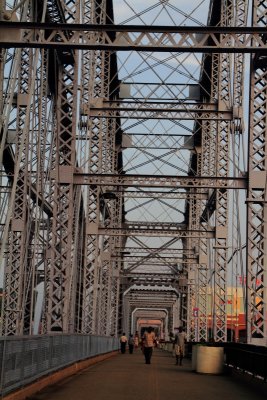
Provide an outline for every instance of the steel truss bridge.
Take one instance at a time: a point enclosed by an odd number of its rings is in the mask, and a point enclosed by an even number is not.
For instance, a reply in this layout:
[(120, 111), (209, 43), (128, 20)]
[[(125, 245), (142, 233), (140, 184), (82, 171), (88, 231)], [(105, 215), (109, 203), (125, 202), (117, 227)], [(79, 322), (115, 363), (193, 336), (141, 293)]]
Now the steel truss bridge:
[[(1, 151), (0, 220), (2, 299), (1, 333), (5, 336), (16, 335), (49, 334), (54, 331), (111, 336), (136, 330), (140, 320), (159, 321), (165, 337), (177, 326), (184, 325), (191, 341), (214, 339), (223, 342), (229, 340), (229, 316), (245, 315), (246, 342), (267, 346), (267, 236), (267, 171), (266, 146), (267, 84), (267, 0), (210, 0), (181, 2), (174, 0), (153, 0), (146, 2), (127, 0), (22, 0), (1, 0), (0, 8)], [(236, 294), (240, 287), (243, 293), (241, 300)]]

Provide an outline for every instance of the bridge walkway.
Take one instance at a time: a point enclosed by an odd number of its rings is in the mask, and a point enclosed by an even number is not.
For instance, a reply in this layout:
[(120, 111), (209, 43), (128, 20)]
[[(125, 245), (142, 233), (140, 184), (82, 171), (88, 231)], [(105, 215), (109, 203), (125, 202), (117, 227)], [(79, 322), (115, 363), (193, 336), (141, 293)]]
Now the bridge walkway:
[(152, 358), (152, 363), (149, 365), (145, 364), (142, 351), (138, 349), (132, 354), (118, 354), (111, 358), (93, 365), (75, 375), (46, 388), (27, 399), (32, 400), (130, 400), (240, 400), (261, 400), (267, 396), (255, 385), (228, 375), (217, 375), (197, 374), (191, 370), (191, 360), (185, 359), (182, 366), (174, 366), (174, 359), (169, 353), (155, 348)]

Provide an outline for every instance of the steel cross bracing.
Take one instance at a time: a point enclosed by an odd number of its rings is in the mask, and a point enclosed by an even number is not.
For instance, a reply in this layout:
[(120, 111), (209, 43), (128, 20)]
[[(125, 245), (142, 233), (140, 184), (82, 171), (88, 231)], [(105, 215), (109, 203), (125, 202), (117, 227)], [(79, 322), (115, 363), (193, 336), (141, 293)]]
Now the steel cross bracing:
[[(12, 53), (3, 53), (2, 64), (2, 74), (6, 73), (6, 66), (10, 71), (10, 78), (4, 86), (2, 78), (1, 84), (5, 94), (3, 105), (3, 114), (12, 118), (2, 120), (2, 133), (1, 157), (6, 172), (13, 172), (12, 178), (5, 179), (5, 175), (1, 176), (2, 182), (7, 185), (12, 184), (12, 188), (9, 198), (9, 209), (13, 211), (12, 218), (9, 212), (3, 235), (4, 242), (8, 241), (7, 260), (5, 274), (5, 305), (2, 331), (6, 334), (13, 334), (32, 333), (32, 323), (31, 319), (34, 312), (33, 296), (37, 280), (37, 268), (44, 262), (42, 229), (35, 221), (34, 215), (38, 212), (39, 202), (47, 203), (48, 196), (42, 198), (39, 194), (42, 184), (50, 186), (48, 180), (40, 181), (44, 165), (36, 155), (35, 143), (39, 141), (39, 151), (47, 153), (46, 142), (48, 133), (44, 125), (50, 105), (46, 96), (47, 92), (47, 81), (43, 81), (44, 65), (38, 65), (39, 52), (34, 52), (26, 49)], [(33, 10), (29, 4), (23, 11), (22, 16), (26, 21), (32, 18)], [(2, 205), (1, 212), (5, 213), (5, 209), (8, 205), (8, 199), (1, 197)], [(44, 207), (42, 212), (51, 214), (51, 209)], [(39, 104), (34, 100), (46, 93)], [(6, 137), (8, 142), (15, 145), (4, 146)], [(11, 132), (15, 133), (12, 140), (8, 137)], [(46, 62), (46, 52), (42, 51), (45, 64)], [(12, 75), (18, 79), (12, 80)], [(16, 145), (17, 152), (13, 152)], [(39, 119), (40, 125), (36, 126)]]
[[(121, 240), (113, 235), (104, 235), (99, 240), (98, 233), (98, 225), (101, 219), (105, 222), (108, 217), (110, 222), (119, 225), (122, 218), (121, 210), (122, 204), (122, 199), (104, 200), (100, 198), (100, 187), (91, 186), (86, 189), (88, 209), (86, 225), (86, 252), (84, 270), (84, 281), (85, 295), (83, 305), (83, 312), (82, 333), (114, 334), (117, 330), (119, 287), (120, 262), (110, 261), (110, 257), (99, 259), (99, 252), (112, 252), (113, 246), (120, 244)], [(117, 137), (116, 132), (118, 125), (116, 120), (111, 120), (112, 113), (109, 113), (109, 118), (96, 117), (90, 120), (88, 112), (83, 114), (86, 118), (84, 123), (85, 135), (89, 137), (89, 161), (84, 167), (90, 173), (116, 173), (119, 166), (119, 161), (116, 146)], [(118, 86), (117, 78), (116, 61), (115, 56), (108, 52), (102, 52), (96, 49), (94, 52), (86, 51), (84, 55), (83, 71), (81, 84), (82, 90), (81, 102), (89, 102), (93, 98), (103, 98), (116, 99), (116, 93), (112, 94), (112, 78), (114, 87)], [(84, 23), (97, 23), (101, 25), (106, 23), (113, 19), (112, 1), (86, 2), (84, 13)], [(105, 41), (103, 33), (99, 32), (97, 41), (100, 43)]]
[[(266, 346), (267, 331), (266, 312), (267, 293), (266, 288), (266, 270), (267, 266), (266, 239), (267, 212), (266, 203), (267, 197), (266, 193), (267, 175), (266, 152), (266, 100), (266, 58), (256, 53), (251, 58), (252, 67), (250, 73), (250, 109), (249, 162), (248, 166), (249, 180), (247, 205), (248, 219), (247, 286), (248, 301), (247, 306), (247, 313), (248, 317), (247, 321), (248, 337), (249, 342)], [(267, 10), (267, 2), (258, 1), (254, 1), (253, 14), (253, 26), (259, 26), (266, 25)]]
[[(209, 339), (212, 330), (215, 341), (227, 341), (227, 291), (230, 273), (240, 274), (240, 257), (228, 257), (241, 249), (245, 240), (238, 211), (244, 207), (244, 199), (238, 194), (248, 190), (247, 203), (247, 303), (248, 341), (266, 345), (265, 291), (266, 265), (266, 210), (265, 101), (266, 1), (223, 0), (210, 2), (210, 8), (201, 13), (201, 4), (193, 0), (185, 14), (180, 13), (175, 1), (154, 1), (153, 12), (131, 0), (123, 2), (130, 16), (125, 24), (116, 0), (49, 0), (45, 2), (27, 0), (11, 13), (17, 2), (0, 2), (1, 86), (1, 186), (1, 265), (5, 265), (2, 333), (8, 335), (30, 334), (37, 329), (43, 333), (54, 331), (106, 334), (117, 334), (122, 328), (134, 330), (131, 317), (137, 308), (152, 309), (166, 309), (164, 323), (169, 333), (179, 323), (186, 325), (189, 338), (193, 340)], [(251, 53), (250, 89), (251, 99), (248, 111), (244, 112), (244, 85), (247, 81), (245, 53)], [(240, 150), (240, 142), (246, 138), (246, 113), (250, 120), (248, 175), (245, 159)], [(36, 329), (36, 293), (42, 304), (41, 321)], [(253, 5), (253, 25), (247, 23), (248, 5)], [(193, 16), (201, 19), (205, 13), (207, 19), (197, 23)]]
[[(210, 311), (210, 321), (214, 321), (213, 329), (213, 338), (217, 341), (227, 341), (227, 316), (226, 312), (227, 296), (226, 290), (227, 286), (227, 262), (228, 246), (226, 238), (228, 229), (227, 220), (228, 207), (227, 192), (219, 189), (216, 193), (214, 192), (207, 204), (201, 218), (202, 222), (208, 221), (215, 210), (215, 234), (214, 275), (214, 309)], [(211, 175), (215, 173), (227, 177), (229, 173), (229, 132), (241, 133), (236, 127), (234, 120), (232, 125), (225, 121), (211, 123), (204, 121), (202, 125), (202, 137), (201, 143), (202, 149), (197, 152), (196, 168), (201, 175)], [(199, 266), (189, 273), (190, 283), (188, 296), (190, 308), (196, 311), (188, 316), (191, 321), (188, 325), (188, 334), (197, 340), (208, 339), (208, 318), (207, 301), (208, 272), (207, 243), (202, 238), (199, 242), (200, 249)], [(235, 66), (237, 72), (234, 78), (234, 86), (233, 101), (230, 97), (230, 84), (231, 74), (229, 53), (224, 54), (212, 55), (212, 63), (213, 67), (210, 82), (210, 98), (215, 99), (226, 108), (230, 106), (238, 107), (241, 117), (242, 115), (242, 100), (240, 96), (242, 89), (243, 69), (243, 56), (237, 55)], [(236, 18), (235, 22), (238, 26), (242, 26), (246, 19), (247, 8), (244, 2), (238, 2), (235, 9), (232, 1), (221, 3), (220, 24), (225, 25), (231, 25), (233, 18)], [(216, 17), (217, 12), (213, 9), (210, 15), (211, 20)], [(217, 159), (214, 159), (214, 153), (218, 154)], [(207, 154), (204, 159), (202, 153)], [(213, 134), (217, 131), (216, 137)], [(193, 218), (192, 222), (197, 220)]]
[[(227, 263), (228, 245), (227, 241), (228, 231), (228, 191), (223, 191), (219, 189), (216, 194), (216, 200), (215, 223), (216, 227), (215, 251), (214, 259), (215, 263), (214, 268), (214, 316), (215, 320), (214, 325), (214, 336), (216, 341), (227, 341), (227, 315), (226, 311), (227, 297)], [(217, 154), (216, 167), (216, 173), (220, 176), (228, 176), (230, 165), (229, 161), (230, 149), (229, 143), (230, 139), (230, 134), (233, 128), (230, 122), (224, 120), (219, 123), (217, 127), (216, 150)], [(217, 81), (214, 81), (215, 86), (218, 93), (218, 103), (228, 107), (232, 102), (230, 91), (231, 90), (230, 59), (229, 53), (221, 53), (218, 58), (218, 72)], [(221, 24), (231, 26), (234, 15), (234, 3), (231, 1), (221, 3)]]
[[(214, 27), (178, 26), (174, 27), (162, 26), (155, 27), (128, 25), (124, 26), (111, 24), (107, 25), (103, 24), (62, 24), (42, 23), (23, 23), (2, 21), (2, 32), (14, 29), (18, 29), (16, 40), (10, 35), (4, 35), (0, 40), (0, 45), (6, 48), (15, 47), (35, 47), (52, 48), (56, 49), (60, 48), (73, 49), (96, 50), (138, 51), (169, 52), (175, 51), (184, 52), (191, 52), (193, 47), (194, 52), (208, 53), (210, 52), (217, 53), (222, 53), (226, 52), (230, 53), (241, 52), (249, 52), (262, 51), (266, 50), (266, 44), (264, 38), (265, 28), (261, 27), (238, 27), (220, 26)], [(99, 35), (103, 38), (99, 42)]]
[[(128, 175), (104, 174), (76, 172), (72, 170), (67, 170), (59, 168), (59, 174), (63, 183), (67, 180), (73, 180), (76, 185), (93, 185), (114, 186), (139, 187), (172, 188), (172, 189), (180, 187), (181, 188), (193, 187), (206, 188), (218, 188), (233, 189), (238, 188), (243, 189), (248, 185), (246, 184), (247, 180), (244, 176), (234, 177), (227, 177), (213, 176), (209, 177), (203, 176), (178, 176), (158, 175), (154, 176), (146, 175)], [(112, 193), (115, 190), (111, 189)]]
[[(198, 119), (209, 120), (220, 120), (227, 119), (231, 120), (233, 118), (233, 114), (230, 109), (228, 110), (218, 110), (217, 104), (192, 104), (184, 102), (178, 103), (161, 103), (148, 101), (144, 102), (125, 102), (127, 101), (119, 102), (107, 102), (103, 99), (98, 99), (101, 101), (91, 101), (87, 106), (83, 108), (83, 112), (87, 111), (90, 117), (93, 118), (98, 116), (112, 118), (110, 117), (117, 118), (117, 113), (120, 112), (121, 118), (148, 119), (164, 119), (171, 120), (169, 119), (190, 120)], [(111, 109), (114, 113), (110, 114)]]

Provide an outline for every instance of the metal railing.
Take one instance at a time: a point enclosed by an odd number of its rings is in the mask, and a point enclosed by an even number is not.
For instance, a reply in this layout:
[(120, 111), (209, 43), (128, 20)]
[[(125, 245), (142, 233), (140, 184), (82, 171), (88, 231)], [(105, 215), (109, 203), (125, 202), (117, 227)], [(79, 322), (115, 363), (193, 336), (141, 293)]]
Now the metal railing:
[(266, 383), (267, 379), (267, 347), (259, 346), (249, 344), (229, 343), (224, 344), (225, 359), (225, 363), (229, 366), (239, 370), (245, 373), (248, 373), (256, 377), (263, 379)]
[(267, 381), (267, 347), (254, 345), (250, 344), (240, 343), (227, 342), (205, 343), (189, 342), (187, 345), (189, 354), (192, 354), (192, 346), (197, 345), (202, 345), (214, 347), (224, 347), (224, 362), (225, 366), (229, 367), (244, 373), (245, 374), (249, 374), (255, 377), (259, 378), (265, 382)]
[(117, 338), (111, 337), (82, 335), (74, 334), (70, 335), (66, 334), (55, 334), (43, 336), (0, 337), (0, 358), (1, 356), (0, 375), (1, 380), (0, 387), (0, 392), (1, 396), (20, 388), (42, 377), (62, 368), (82, 360), (119, 349), (119, 342)]

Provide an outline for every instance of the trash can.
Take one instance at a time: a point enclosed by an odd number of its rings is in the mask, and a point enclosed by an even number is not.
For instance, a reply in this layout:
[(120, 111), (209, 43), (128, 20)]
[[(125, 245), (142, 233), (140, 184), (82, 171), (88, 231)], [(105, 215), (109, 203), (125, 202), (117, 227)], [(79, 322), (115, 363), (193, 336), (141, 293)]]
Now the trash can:
[[(224, 347), (206, 346), (194, 346), (196, 349), (196, 368), (195, 368), (197, 373), (222, 374), (224, 365)], [(192, 362), (193, 365), (193, 359)]]

